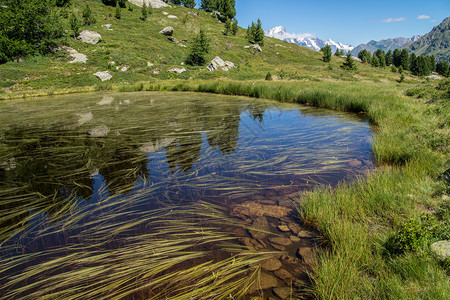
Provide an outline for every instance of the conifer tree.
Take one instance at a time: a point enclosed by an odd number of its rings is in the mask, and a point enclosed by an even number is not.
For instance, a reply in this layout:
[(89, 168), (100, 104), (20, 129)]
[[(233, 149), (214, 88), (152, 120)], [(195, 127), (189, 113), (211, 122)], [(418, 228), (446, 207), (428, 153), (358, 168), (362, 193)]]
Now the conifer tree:
[(255, 43), (260, 45), (261, 47), (264, 46), (264, 35), (265, 37), (264, 31), (262, 28), (262, 23), (260, 19), (258, 18), (256, 26), (254, 35), (254, 39)]
[(91, 25), (96, 23), (96, 21), (92, 14), (92, 12), (87, 2), (83, 9), (82, 14), (83, 19), (84, 21), (84, 25)]
[(344, 69), (349, 70), (357, 70), (357, 66), (355, 65), (354, 60), (352, 57), (352, 56), (351, 52), (348, 52), (347, 56), (346, 54), (346, 59), (344, 63), (343, 63), (341, 67)]
[(194, 8), (196, 5), (195, 0), (183, 0), (183, 6), (189, 8)]
[(410, 57), (409, 68), (409, 69), (413, 75), (417, 75), (418, 73), (418, 63), (417, 58), (415, 54), (416, 53), (412, 53)]
[(237, 35), (238, 29), (238, 22), (235, 18), (232, 23), (232, 33), (233, 35)]
[(186, 63), (190, 65), (197, 66), (205, 65), (206, 61), (205, 55), (209, 52), (209, 42), (203, 29), (200, 29), (200, 30), (197, 36), (195, 37), (193, 42), (191, 43), (190, 52), (186, 60)]
[(409, 55), (406, 49), (403, 49), (400, 54), (400, 63), (404, 70), (407, 70), (409, 65)]
[(435, 72), (436, 70), (436, 60), (434, 55), (431, 55), (427, 56), (427, 57), (429, 64), (429, 68), (431, 72)]
[(399, 67), (401, 66), (401, 53), (399, 49), (395, 49), (393, 53), (393, 62), (394, 66), (398, 68)]
[(331, 48), (327, 43), (327, 45), (321, 48), (321, 50), (323, 53), (323, 61), (326, 62), (330, 62), (331, 60)]
[(371, 52), (365, 49), (362, 49), (358, 54), (358, 58), (364, 63), (371, 63), (371, 60), (372, 56)]
[(386, 65), (385, 55), (384, 51), (380, 50), (382, 49), (377, 49), (375, 53), (374, 54), (378, 59), (379, 63), (379, 67), (385, 67)]
[(119, 4), (117, 3), (115, 10), (115, 18), (120, 19), (121, 19), (121, 10)]
[(118, 5), (119, 3), (120, 8), (125, 8), (126, 6), (126, 4), (127, 0), (118, 0)]
[(232, 33), (232, 23), (230, 19), (227, 19), (225, 23), (225, 28), (224, 35), (228, 36), (229, 35)]
[(440, 61), (437, 65), (436, 68), (436, 72), (440, 75), (447, 77), (449, 77), (450, 69), (449, 71), (449, 66), (448, 62), (444, 61)]
[(374, 55), (371, 59), (371, 66), (375, 67), (379, 67), (380, 65), (380, 61), (378, 57), (379, 56)]
[(217, 0), (202, 0), (200, 5), (200, 9), (205, 11), (207, 12), (211, 12), (215, 10), (217, 10)]
[(385, 59), (387, 67), (388, 66), (392, 65), (393, 63), (393, 55), (392, 50), (389, 50), (386, 54)]
[(146, 21), (148, 16), (147, 6), (145, 1), (144, 0), (143, 5), (141, 11), (142, 15), (141, 20)]

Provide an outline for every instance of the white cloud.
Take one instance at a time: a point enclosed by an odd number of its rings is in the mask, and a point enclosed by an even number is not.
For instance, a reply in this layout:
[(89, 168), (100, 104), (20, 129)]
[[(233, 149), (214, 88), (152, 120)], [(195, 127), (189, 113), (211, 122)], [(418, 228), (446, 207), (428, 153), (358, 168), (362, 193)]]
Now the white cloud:
[(419, 15), (417, 18), (417, 20), (429, 19), (431, 17), (427, 15)]
[(435, 23), (439, 21), (436, 19), (434, 19), (429, 22)]
[(392, 22), (397, 22), (406, 21), (407, 19), (403, 17), (399, 17), (401, 18), (386, 18), (381, 20), (381, 22), (389, 23)]

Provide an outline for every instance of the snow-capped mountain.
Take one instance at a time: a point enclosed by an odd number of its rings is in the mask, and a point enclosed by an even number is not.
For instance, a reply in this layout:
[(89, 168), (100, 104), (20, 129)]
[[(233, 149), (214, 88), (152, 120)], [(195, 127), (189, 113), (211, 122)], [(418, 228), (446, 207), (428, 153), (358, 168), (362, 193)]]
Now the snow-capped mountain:
[(354, 49), (354, 47), (350, 45), (343, 44), (329, 39), (325, 41), (320, 39), (309, 33), (295, 34), (297, 33), (288, 33), (283, 26), (279, 26), (264, 31), (266, 36), (276, 38), (282, 40), (312, 49), (318, 51), (327, 44), (332, 48), (333, 53), (338, 49), (342, 50), (346, 53)]

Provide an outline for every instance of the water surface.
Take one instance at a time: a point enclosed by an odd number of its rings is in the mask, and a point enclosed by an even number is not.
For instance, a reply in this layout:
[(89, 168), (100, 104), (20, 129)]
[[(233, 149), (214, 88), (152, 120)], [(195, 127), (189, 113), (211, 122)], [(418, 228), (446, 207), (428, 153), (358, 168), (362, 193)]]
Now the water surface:
[[(355, 115), (310, 107), (239, 97), (189, 93), (150, 93), (101, 93), (63, 96), (0, 103), (0, 238), (4, 247), (13, 245), (16, 253), (32, 253), (69, 246), (75, 242), (71, 238), (81, 233), (104, 232), (98, 228), (135, 222), (163, 207), (187, 207), (199, 202), (211, 203), (227, 211), (237, 203), (248, 201), (263, 201), (276, 204), (282, 199), (288, 199), (302, 190), (350, 179), (372, 167), (371, 134), (369, 122)], [(146, 228), (137, 226), (133, 231), (112, 229), (130, 237), (141, 234)], [(4, 256), (12, 255), (9, 247)]]

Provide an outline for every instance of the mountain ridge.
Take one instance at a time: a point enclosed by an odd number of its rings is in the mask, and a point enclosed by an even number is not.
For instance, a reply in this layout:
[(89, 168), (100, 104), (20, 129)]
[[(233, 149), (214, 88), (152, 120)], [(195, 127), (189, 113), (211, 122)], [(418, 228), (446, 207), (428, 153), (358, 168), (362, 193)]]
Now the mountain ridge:
[(318, 51), (327, 44), (331, 47), (333, 53), (338, 49), (342, 50), (346, 53), (353, 50), (353, 46), (337, 42), (331, 39), (323, 40), (314, 36), (313, 34), (307, 33), (298, 34), (294, 33), (290, 33), (282, 26), (278, 26), (264, 31), (266, 36), (275, 38), (299, 45), (300, 46), (306, 47), (316, 51)]
[(394, 38), (390, 38), (377, 41), (372, 40), (365, 44), (361, 44), (356, 47), (351, 51), (354, 56), (357, 56), (359, 52), (365, 49), (373, 53), (378, 49), (382, 50), (386, 52), (390, 50), (401, 49), (410, 44), (418, 40), (422, 36), (418, 35), (414, 35), (413, 37), (409, 38), (400, 37)]

